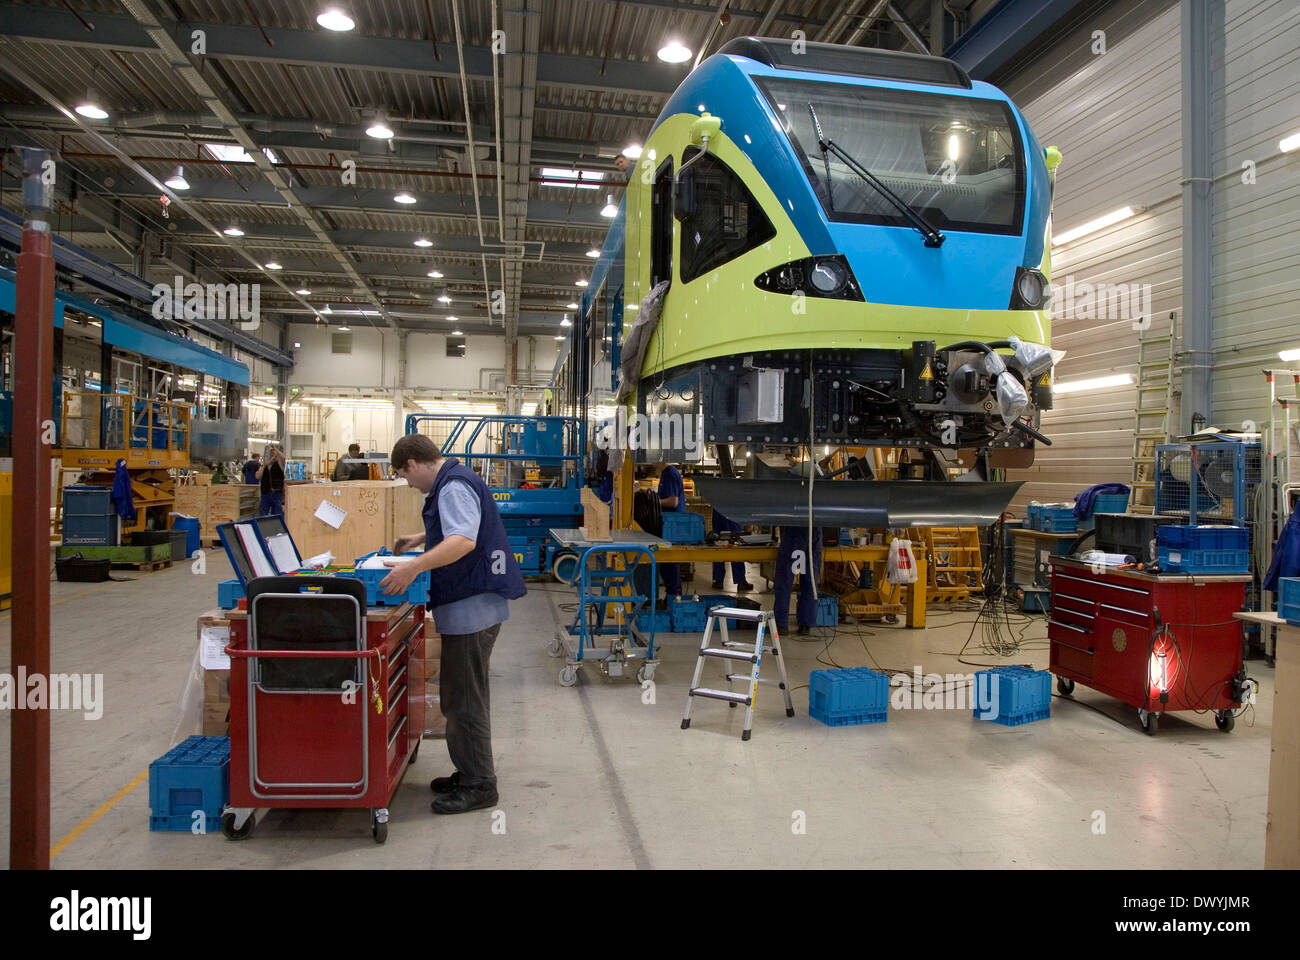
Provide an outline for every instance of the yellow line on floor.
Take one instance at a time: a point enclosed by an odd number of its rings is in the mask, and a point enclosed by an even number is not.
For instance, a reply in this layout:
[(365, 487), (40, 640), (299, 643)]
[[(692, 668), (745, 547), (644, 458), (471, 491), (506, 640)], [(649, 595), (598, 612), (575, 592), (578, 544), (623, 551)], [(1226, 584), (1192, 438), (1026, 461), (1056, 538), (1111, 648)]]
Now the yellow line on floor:
[(73, 841), (148, 777), (148, 768), (139, 774), (126, 786), (96, 810), (51, 848), (50, 855), (51, 859), (55, 857)]
[[(158, 570), (142, 572), (136, 577), (122, 581), (114, 581), (95, 588), (77, 593), (51, 601), (50, 606), (54, 606), (68, 601), (96, 593), (109, 588), (116, 582), (128, 582), (159, 573), (168, 568), (163, 568)], [(12, 609), (8, 609), (0, 613), (0, 620), (5, 615), (12, 615)]]

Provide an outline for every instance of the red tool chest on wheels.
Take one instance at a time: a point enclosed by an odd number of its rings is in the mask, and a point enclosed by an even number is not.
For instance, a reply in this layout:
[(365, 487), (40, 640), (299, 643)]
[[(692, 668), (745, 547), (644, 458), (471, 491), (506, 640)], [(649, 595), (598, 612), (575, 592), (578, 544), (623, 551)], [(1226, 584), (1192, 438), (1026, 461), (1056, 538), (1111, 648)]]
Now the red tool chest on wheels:
[(364, 585), (341, 578), (286, 577), (250, 581), (248, 611), (231, 611), (231, 702), (230, 805), (221, 818), (224, 835), (239, 840), (251, 834), (258, 808), (370, 808), (373, 839), (382, 844), (387, 836), (388, 805), (409, 763), (414, 761), (424, 729), (425, 693), (425, 606), (365, 607)]
[(1214, 711), (1220, 730), (1231, 731), (1244, 680), (1242, 624), (1232, 616), (1243, 608), (1248, 575), (1162, 575), (1110, 568), (1093, 569), (1087, 562), (1054, 556), (1051, 560), (1050, 669), (1058, 678), (1058, 690), (1067, 696), (1078, 682), (1137, 707), (1141, 725), (1150, 734), (1155, 734), (1162, 713), (1181, 710)]

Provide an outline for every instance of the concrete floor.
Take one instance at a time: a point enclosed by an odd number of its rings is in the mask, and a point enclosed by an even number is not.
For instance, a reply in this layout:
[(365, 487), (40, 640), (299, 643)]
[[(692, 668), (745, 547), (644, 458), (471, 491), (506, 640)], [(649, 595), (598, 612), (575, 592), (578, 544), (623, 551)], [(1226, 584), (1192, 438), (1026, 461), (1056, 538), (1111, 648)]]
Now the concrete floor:
[[(762, 689), (751, 742), (739, 740), (742, 711), (700, 700), (689, 732), (679, 728), (697, 640), (692, 636), (669, 637), (650, 705), (633, 680), (609, 680), (589, 665), (575, 688), (557, 686), (558, 663), (544, 652), (571, 591), (535, 582), (501, 631), (492, 665), (495, 747), (504, 822), (487, 811), (445, 818), (430, 814), (428, 779), (451, 771), (442, 741), (427, 740), (393, 800), (388, 844), (372, 843), (365, 811), (275, 811), (263, 815), (249, 841), (149, 831), (147, 780), (108, 804), (169, 747), (180, 694), (194, 654), (196, 616), (215, 605), (216, 583), (232, 574), (218, 550), (200, 577), (185, 564), (123, 584), (53, 584), (53, 670), (105, 675), (105, 712), (99, 721), (59, 711), (53, 715), (52, 826), (56, 868), (229, 867), (876, 867), (1259, 868), (1263, 857), (1273, 671), (1258, 660), (1248, 665), (1261, 684), (1259, 707), (1225, 736), (1207, 715), (1179, 714), (1165, 718), (1155, 738), (1142, 734), (1130, 707), (1080, 686), (1075, 703), (1054, 697), (1052, 719), (1015, 728), (973, 721), (968, 710), (891, 710), (888, 723), (830, 729), (807, 717), (807, 676), (825, 647), (840, 666), (872, 665), (940, 673), (971, 671), (954, 658), (969, 634), (973, 613), (933, 607), (925, 632), (883, 625), (786, 642), (797, 716), (786, 719), (776, 689)], [(9, 716), (0, 713), (0, 792), (9, 806)], [(0, 615), (0, 671), (9, 672), (9, 613)], [(1010, 661), (1047, 665), (1046, 643), (1038, 642)], [(0, 854), (7, 866), (8, 818), (0, 813)], [(1024, 632), (1032, 640), (1047, 633), (1041, 617)], [(1098, 810), (1105, 815), (1105, 834), (1094, 833)]]

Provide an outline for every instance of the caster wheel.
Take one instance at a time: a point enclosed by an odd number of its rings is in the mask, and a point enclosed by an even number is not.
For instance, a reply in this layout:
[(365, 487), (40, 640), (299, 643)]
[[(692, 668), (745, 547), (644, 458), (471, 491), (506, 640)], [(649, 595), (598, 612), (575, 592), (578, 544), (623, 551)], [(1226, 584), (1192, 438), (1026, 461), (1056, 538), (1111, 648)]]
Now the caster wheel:
[(381, 821), (373, 812), (371, 825), (372, 837), (377, 844), (385, 844), (388, 833), (388, 825), (386, 819)]
[(546, 649), (547, 655), (553, 658), (558, 658), (563, 653), (563, 645), (558, 637), (553, 639)]
[(1225, 733), (1229, 733), (1235, 728), (1235, 716), (1229, 711), (1224, 711), (1216, 714), (1216, 724), (1219, 730)]
[(564, 687), (570, 687), (575, 685), (577, 678), (577, 668), (573, 665), (566, 665), (559, 673), (559, 684)]
[(239, 829), (235, 829), (235, 815), (232, 811), (222, 814), (221, 823), (222, 834), (229, 840), (236, 841), (245, 839), (250, 836), (255, 825), (255, 815), (251, 815)]
[(1149, 735), (1153, 736), (1157, 733), (1159, 724), (1159, 714), (1155, 712), (1150, 712), (1139, 708), (1138, 715), (1139, 721), (1144, 731)]
[(1056, 685), (1059, 693), (1064, 696), (1071, 696), (1075, 688), (1075, 682), (1065, 677), (1057, 677)]
[(655, 669), (650, 666), (641, 666), (636, 673), (636, 679), (638, 683), (644, 683), (648, 681), (653, 681)]
[(560, 553), (552, 560), (551, 571), (553, 576), (556, 581), (570, 586), (577, 578), (579, 571), (577, 555), (572, 553)]

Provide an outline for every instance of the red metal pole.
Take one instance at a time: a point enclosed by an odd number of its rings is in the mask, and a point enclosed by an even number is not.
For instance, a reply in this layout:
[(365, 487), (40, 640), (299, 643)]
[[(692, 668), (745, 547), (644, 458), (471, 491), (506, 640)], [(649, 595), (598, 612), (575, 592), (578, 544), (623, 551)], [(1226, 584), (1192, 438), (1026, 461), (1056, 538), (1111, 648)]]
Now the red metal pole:
[[(55, 167), (48, 151), (21, 147), (25, 214), (16, 284), (13, 443), (14, 482), (12, 538), (13, 573), (12, 666), (15, 678), (40, 676), (48, 680), (50, 669), (50, 539), (53, 342), (55, 274), (49, 218)], [(11, 758), (10, 869), (48, 869), (50, 848), (50, 716), (47, 703), (27, 708), (27, 689), (17, 688), (11, 726)]]

